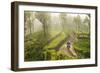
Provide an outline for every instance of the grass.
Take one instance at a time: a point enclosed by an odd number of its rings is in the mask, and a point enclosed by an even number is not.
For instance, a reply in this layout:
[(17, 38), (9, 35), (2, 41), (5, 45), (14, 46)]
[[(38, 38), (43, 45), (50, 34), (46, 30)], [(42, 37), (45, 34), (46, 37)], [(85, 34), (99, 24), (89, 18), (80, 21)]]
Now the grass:
[[(45, 38), (44, 33), (42, 31), (34, 33), (31, 35), (31, 39), (29, 35), (28, 34), (25, 38), (25, 44), (24, 42), (25, 51), (24, 49), (25, 53), (25, 59), (23, 60), (28, 61), (38, 61), (42, 60), (40, 61), (45, 60), (63, 60), (72, 59), (68, 57), (63, 53), (60, 53), (55, 50), (55, 48), (62, 40), (66, 38), (66, 34), (67, 35), (71, 32), (66, 32), (66, 33), (60, 31), (56, 31), (57, 30), (53, 31), (50, 31), (49, 36), (48, 34), (47, 38)], [(79, 39), (78, 42), (74, 43), (74, 45), (73, 45), (76, 51), (79, 56), (78, 58), (80, 59), (83, 58), (89, 58), (90, 56), (90, 48), (89, 39), (86, 39), (82, 38), (84, 39)], [(53, 38), (54, 36), (55, 38), (45, 45), (45, 43), (49, 40)], [(61, 32), (61, 34), (59, 36), (55, 37), (56, 35), (60, 33)]]
[(49, 32), (51, 37), (51, 38), (58, 34), (60, 34), (58, 33), (62, 31), (60, 31), (54, 30), (56, 31), (51, 31)]
[(76, 49), (78, 50), (89, 51), (90, 46), (88, 45), (90, 44), (88, 39), (79, 39), (77, 43), (74, 43), (74, 47), (78, 47)]
[(47, 45), (43, 48), (47, 49), (51, 48), (51, 49), (55, 47), (66, 37), (64, 33), (61, 34), (61, 35), (52, 41)]
[[(40, 32), (34, 33), (31, 35), (31, 38), (30, 38), (30, 35), (28, 35), (25, 37), (25, 41), (24, 44), (25, 46), (24, 47), (25, 47), (25, 50), (24, 51), (26, 52), (24, 53), (25, 54), (25, 61), (35, 61), (35, 60), (44, 60), (44, 57), (43, 57), (43, 52), (46, 52), (44, 51), (44, 47), (43, 47), (47, 41), (50, 40), (53, 37), (59, 33), (60, 33), (60, 32), (55, 31), (54, 32), (52, 31), (52, 34), (50, 33), (50, 35), (49, 34), (47, 38), (44, 36), (44, 33), (41, 31)], [(64, 34), (62, 34), (52, 41), (52, 43), (50, 41), (49, 48), (52, 45), (53, 47), (56, 43), (59, 43), (59, 41), (61, 41), (64, 38)], [(47, 45), (46, 48), (48, 49)], [(53, 43), (54, 45), (52, 45)], [(59, 40), (59, 39), (61, 39)], [(52, 48), (54, 48), (52, 47)], [(55, 44), (54, 43), (55, 43)], [(51, 45), (50, 45), (51, 44)], [(52, 53), (52, 52), (51, 53)]]
[(74, 43), (74, 45), (73, 45), (80, 59), (81, 58), (90, 58), (90, 43), (89, 39), (78, 39), (78, 42)]

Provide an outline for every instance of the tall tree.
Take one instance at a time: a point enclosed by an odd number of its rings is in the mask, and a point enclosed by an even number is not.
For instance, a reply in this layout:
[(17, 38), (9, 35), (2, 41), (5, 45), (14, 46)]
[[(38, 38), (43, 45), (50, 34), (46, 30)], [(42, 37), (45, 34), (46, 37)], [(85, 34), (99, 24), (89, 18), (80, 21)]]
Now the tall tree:
[(80, 31), (80, 26), (82, 23), (82, 21), (80, 15), (76, 15), (78, 16), (74, 17), (74, 21), (76, 25), (76, 28), (78, 34)]
[(50, 21), (50, 13), (38, 12), (36, 13), (35, 14), (36, 18), (42, 23), (43, 27), (44, 36), (47, 37), (49, 35), (49, 31)]
[(67, 26), (66, 28), (67, 24), (67, 17), (66, 19), (67, 14), (65, 13), (60, 13), (60, 18), (62, 27), (66, 35), (66, 30)]
[(88, 30), (90, 33), (90, 15), (88, 14), (85, 18), (83, 22), (88, 24)]
[[(27, 30), (29, 30), (30, 36), (31, 39), (32, 31), (33, 30), (35, 29), (33, 28), (32, 30), (32, 25), (34, 27), (34, 21), (35, 17), (33, 12), (27, 11), (25, 11), (24, 14), (25, 28), (25, 34), (27, 34)], [(33, 31), (33, 32), (34, 32), (35, 31)]]

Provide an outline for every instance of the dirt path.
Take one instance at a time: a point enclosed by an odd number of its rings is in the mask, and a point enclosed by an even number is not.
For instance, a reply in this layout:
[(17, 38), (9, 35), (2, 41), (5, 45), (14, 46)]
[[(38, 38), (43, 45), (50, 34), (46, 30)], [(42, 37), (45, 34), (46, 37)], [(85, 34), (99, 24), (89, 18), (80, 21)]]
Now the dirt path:
[[(66, 42), (63, 47), (58, 50), (61, 51), (67, 56), (71, 58), (77, 58), (78, 57), (76, 52), (75, 51), (73, 47), (73, 42), (75, 41), (75, 37), (72, 33), (68, 38)], [(70, 41), (70, 48), (68, 48), (69, 44), (68, 46), (67, 42)]]
[(64, 47), (59, 49), (59, 51), (61, 51), (67, 56), (71, 58), (76, 58), (77, 57), (77, 53), (75, 51), (73, 47), (72, 49), (72, 47), (68, 49), (66, 46), (66, 44), (64, 44)]

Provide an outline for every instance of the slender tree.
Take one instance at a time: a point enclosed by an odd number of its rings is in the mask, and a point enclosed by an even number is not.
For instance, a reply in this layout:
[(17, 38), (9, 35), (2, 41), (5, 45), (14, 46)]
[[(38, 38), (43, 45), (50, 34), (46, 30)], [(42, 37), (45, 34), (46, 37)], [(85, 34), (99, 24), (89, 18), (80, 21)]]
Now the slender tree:
[(36, 13), (35, 14), (36, 18), (42, 23), (43, 27), (44, 36), (47, 37), (49, 35), (49, 31), (50, 21), (50, 15), (51, 14), (42, 12), (38, 12)]
[[(87, 15), (84, 20), (83, 22), (88, 24), (89, 30), (90, 30), (90, 15)], [(89, 31), (89, 32), (90, 32), (91, 31)]]
[(60, 17), (60, 19), (63, 30), (65, 33), (66, 35), (66, 30), (67, 26), (66, 28), (67, 24), (67, 16), (66, 18), (67, 14), (65, 13), (61, 13), (59, 17)]
[(76, 15), (78, 16), (74, 17), (74, 21), (76, 25), (76, 28), (78, 34), (80, 31), (80, 27), (82, 23), (80, 15)]
[[(27, 30), (29, 30), (29, 33), (30, 33), (30, 39), (33, 32), (34, 32), (34, 20), (35, 20), (35, 17), (33, 12), (26, 11), (24, 12), (24, 21), (25, 21), (25, 34), (27, 34)], [(33, 29), (32, 29), (32, 26), (33, 26)], [(33, 31), (32, 31), (33, 30)]]

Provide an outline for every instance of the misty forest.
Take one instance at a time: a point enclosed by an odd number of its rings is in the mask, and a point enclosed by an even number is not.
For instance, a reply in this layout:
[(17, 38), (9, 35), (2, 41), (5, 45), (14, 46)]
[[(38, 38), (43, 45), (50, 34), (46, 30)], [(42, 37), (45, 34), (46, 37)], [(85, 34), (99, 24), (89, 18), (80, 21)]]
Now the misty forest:
[(35, 11), (37, 12), (29, 11), (24, 11), (24, 61), (39, 61), (62, 60), (68, 60), (81, 59), (85, 59), (90, 58), (90, 14), (83, 14), (75, 13), (59, 12), (60, 13), (54, 12), (45, 12)]

